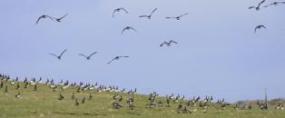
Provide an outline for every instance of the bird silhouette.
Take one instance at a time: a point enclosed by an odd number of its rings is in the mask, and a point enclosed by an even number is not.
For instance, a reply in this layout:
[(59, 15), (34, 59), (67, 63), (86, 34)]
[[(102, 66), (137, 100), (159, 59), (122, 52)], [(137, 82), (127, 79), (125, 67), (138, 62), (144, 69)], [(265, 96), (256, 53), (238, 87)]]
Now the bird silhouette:
[(169, 47), (172, 45), (170, 44), (178, 44), (176, 41), (172, 40), (168, 41), (169, 42), (165, 41), (159, 45), (161, 46), (159, 47), (163, 47), (165, 45)]
[(65, 14), (65, 15), (59, 18), (55, 18), (54, 16), (54, 19), (58, 22), (62, 22), (60, 21), (69, 15), (67, 14)]
[(259, 10), (260, 10), (261, 5), (265, 3), (267, 1), (265, 0), (261, 0), (263, 1), (259, 2), (257, 6), (251, 6), (247, 8), (250, 9), (254, 9), (258, 11)]
[(59, 60), (61, 60), (63, 55), (67, 50), (68, 49), (64, 49), (60, 54), (61, 55), (57, 55), (53, 53), (50, 53), (50, 55), (55, 57)]
[(54, 20), (53, 17), (52, 17), (48, 15), (42, 15), (39, 17), (38, 18), (36, 22), (37, 25), (40, 21), (40, 20), (48, 18), (48, 19), (53, 20)]
[(281, 4), (285, 4), (285, 2), (273, 2), (269, 4), (264, 6), (266, 8), (272, 6), (276, 6)]
[(88, 55), (82, 54), (84, 53), (79, 53), (79, 56), (85, 57), (87, 59), (85, 60), (90, 60), (92, 56), (93, 56), (98, 53), (96, 51)]
[(164, 17), (167, 19), (174, 19), (179, 20), (183, 17), (189, 14), (190, 13), (185, 13), (178, 16), (174, 17)]
[(151, 19), (153, 14), (157, 11), (157, 8), (153, 9), (151, 13), (148, 15), (142, 15), (138, 17), (142, 18), (146, 18)]
[(122, 58), (129, 58), (129, 56), (117, 56), (115, 57), (110, 61), (106, 64), (111, 64), (112, 62), (116, 60), (120, 60)]
[(112, 17), (115, 17), (115, 14), (118, 12), (124, 11), (127, 15), (128, 13), (128, 11), (124, 8), (120, 7), (122, 8), (117, 8), (113, 10)]
[(267, 28), (263, 25), (259, 25), (255, 27), (254, 31), (256, 34), (257, 30), (264, 28), (265, 29)]
[(126, 26), (126, 27), (122, 29), (121, 34), (122, 34), (127, 30), (131, 30), (136, 32), (137, 30), (134, 28), (130, 26)]

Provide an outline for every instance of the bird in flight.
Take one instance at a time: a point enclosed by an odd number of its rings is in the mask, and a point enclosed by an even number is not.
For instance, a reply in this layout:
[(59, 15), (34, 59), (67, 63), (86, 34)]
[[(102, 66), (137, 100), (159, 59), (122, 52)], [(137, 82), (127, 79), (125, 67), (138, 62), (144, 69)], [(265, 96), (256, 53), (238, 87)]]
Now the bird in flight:
[(165, 41), (159, 45), (161, 46), (159, 47), (163, 47), (165, 45), (169, 47), (173, 44), (178, 44), (176, 41), (172, 40), (168, 41), (169, 42)]
[(273, 3), (263, 6), (266, 8), (270, 6), (276, 6), (280, 4), (285, 4), (285, 2), (271, 2)]
[(263, 25), (260, 25), (256, 26), (254, 30), (256, 34), (257, 30), (264, 28), (262, 29), (266, 29), (267, 28)]
[(63, 55), (67, 50), (68, 49), (64, 49), (60, 54), (61, 55), (57, 55), (53, 53), (50, 53), (50, 55), (55, 57), (59, 60), (61, 60)]
[(190, 13), (184, 13), (184, 14), (174, 17), (164, 17), (167, 19), (174, 19), (179, 20), (183, 17), (189, 14)]
[(128, 11), (124, 8), (120, 7), (122, 8), (117, 8), (113, 10), (112, 17), (115, 17), (115, 14), (118, 12), (124, 11), (127, 15), (128, 13)]
[(265, 3), (266, 0), (261, 0), (263, 1), (259, 2), (257, 6), (251, 6), (247, 8), (250, 9), (254, 9), (258, 11), (259, 10), (260, 10), (261, 5)]
[(65, 17), (69, 15), (67, 14), (65, 14), (65, 15), (59, 18), (55, 18), (54, 16), (54, 18), (57, 22), (61, 22), (61, 20), (65, 18)]
[(135, 31), (138, 31), (134, 28), (130, 26), (126, 26), (126, 27), (122, 29), (121, 33), (122, 35), (125, 31), (130, 30), (137, 32)]
[(36, 22), (37, 25), (39, 23), (41, 19), (46, 19), (47, 18), (51, 20), (53, 20), (53, 18), (51, 16), (47, 15), (42, 15), (39, 17), (38, 18)]
[(87, 59), (85, 60), (90, 60), (92, 56), (93, 56), (98, 53), (96, 51), (88, 55), (82, 54), (84, 53), (79, 53), (79, 56), (85, 57)]
[(117, 56), (115, 57), (110, 61), (106, 64), (110, 64), (114, 61), (119, 60), (122, 58), (129, 58), (129, 56)]
[(151, 13), (148, 15), (142, 15), (138, 17), (142, 18), (146, 18), (151, 19), (153, 14), (157, 11), (157, 8), (153, 9)]

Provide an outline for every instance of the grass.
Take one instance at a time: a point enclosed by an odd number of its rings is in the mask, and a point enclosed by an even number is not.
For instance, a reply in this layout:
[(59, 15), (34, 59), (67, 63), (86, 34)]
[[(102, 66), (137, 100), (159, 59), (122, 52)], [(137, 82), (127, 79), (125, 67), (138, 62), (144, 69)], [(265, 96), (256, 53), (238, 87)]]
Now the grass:
[[(162, 107), (150, 109), (145, 107), (148, 102), (147, 96), (139, 95), (135, 95), (135, 106), (136, 106), (134, 110), (129, 110), (126, 106), (126, 94), (121, 94), (124, 96), (123, 103), (124, 107), (118, 110), (112, 108), (113, 97), (114, 93), (108, 92), (104, 92), (98, 93), (94, 91), (86, 91), (77, 93), (75, 88), (70, 88), (63, 91), (62, 90), (62, 94), (65, 98), (62, 100), (58, 100), (59, 95), (59, 91), (54, 92), (47, 86), (43, 85), (39, 85), (38, 90), (34, 92), (32, 85), (25, 89), (23, 87), (23, 83), (20, 84), (21, 88), (17, 91), (15, 85), (12, 86), (9, 82), (6, 82), (3, 88), (0, 89), (0, 117), (3, 118), (285, 118), (285, 112), (283, 111), (271, 109), (264, 111), (258, 109), (246, 110), (236, 110), (232, 107), (228, 107), (224, 110), (211, 106), (206, 113), (199, 109), (195, 112), (189, 113), (187, 114), (177, 113), (176, 110), (178, 103), (171, 103), (171, 107)], [(78, 106), (75, 105), (75, 100), (72, 100), (71, 98), (73, 91), (76, 97), (80, 100), (84, 97), (87, 97), (85, 104), (81, 104)], [(21, 93), (21, 98), (16, 98), (15, 96), (19, 90)], [(92, 96), (92, 100), (88, 100), (88, 97), (91, 92)], [(8, 91), (9, 92), (5, 93), (5, 86), (8, 86)], [(164, 98), (158, 98), (164, 101)]]

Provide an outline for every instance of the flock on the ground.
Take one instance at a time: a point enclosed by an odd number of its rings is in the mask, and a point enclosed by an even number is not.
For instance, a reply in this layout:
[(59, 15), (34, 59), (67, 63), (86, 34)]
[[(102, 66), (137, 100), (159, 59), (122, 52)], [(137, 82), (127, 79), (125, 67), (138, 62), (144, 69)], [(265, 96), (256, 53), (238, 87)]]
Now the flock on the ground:
[[(38, 79), (34, 78), (31, 79), (25, 78), (21, 81), (17, 76), (15, 80), (9, 76), (0, 73), (0, 90), (6, 94), (14, 94), (15, 92), (8, 92), (11, 90), (16, 91), (15, 97), (17, 99), (21, 99), (29, 96), (25, 94), (24, 95), (24, 91), (32, 90), (36, 93), (44, 89), (41, 88), (48, 88), (51, 92), (58, 93), (58, 97), (53, 99), (59, 101), (70, 100), (74, 101), (74, 106), (79, 106), (87, 103), (94, 98), (93, 97), (101, 94), (99, 93), (106, 93), (111, 94), (110, 99), (114, 100), (110, 103), (111, 102), (105, 102), (107, 107), (119, 110), (123, 107), (132, 111), (138, 107), (148, 109), (169, 109), (173, 110), (175, 109), (177, 113), (189, 114), (197, 112), (207, 113), (210, 109), (214, 109), (222, 111), (225, 110), (244, 110), (259, 109), (265, 111), (269, 109), (284, 110), (284, 101), (269, 107), (267, 96), (267, 92), (265, 90), (265, 96), (264, 100), (257, 100), (255, 104), (249, 103), (229, 103), (224, 100), (226, 99), (216, 99), (212, 96), (204, 96), (206, 97), (195, 96), (192, 98), (187, 99), (184, 95), (179, 95), (172, 94), (164, 96), (160, 96), (157, 92), (153, 92), (143, 98), (146, 106), (138, 106), (136, 97), (138, 97), (137, 89), (133, 89), (129, 90), (125, 89), (122, 89), (117, 86), (106, 86), (95, 83), (95, 84), (79, 82), (80, 83), (65, 81), (61, 80), (58, 84), (52, 79), (46, 79), (45, 81), (41, 78)], [(73, 93), (70, 95), (63, 95), (61, 92), (68, 91)], [(47, 92), (46, 90), (42, 92)], [(82, 98), (82, 93), (84, 95)]]

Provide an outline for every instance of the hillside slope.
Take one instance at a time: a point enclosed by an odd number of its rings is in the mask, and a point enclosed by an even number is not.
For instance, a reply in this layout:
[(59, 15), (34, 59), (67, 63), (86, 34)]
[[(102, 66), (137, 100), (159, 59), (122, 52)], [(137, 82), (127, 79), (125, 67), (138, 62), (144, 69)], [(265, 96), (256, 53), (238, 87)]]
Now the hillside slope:
[[(63, 89), (59, 86), (52, 89), (50, 85), (42, 84), (44, 83), (31, 85), (32, 83), (27, 84), (25, 89), (25, 83), (12, 80), (6, 80), (1, 77), (0, 94), (0, 117), (3, 118), (92, 118), (144, 118), (187, 118), (191, 117), (196, 118), (268, 118), (285, 118), (285, 112), (281, 110), (276, 110), (272, 108), (268, 110), (262, 110), (255, 108), (248, 110), (243, 110), (235, 108), (231, 105), (228, 105), (222, 108), (218, 105), (211, 103), (207, 109), (198, 106), (188, 107), (187, 112), (183, 112), (178, 113), (178, 109), (179, 103), (186, 104), (186, 101), (182, 101), (177, 102), (171, 101), (169, 106), (166, 105), (166, 97), (157, 97), (156, 100), (158, 104), (150, 108), (147, 107), (150, 103), (147, 96), (137, 94), (137, 93), (132, 94), (134, 101), (133, 103), (134, 107), (132, 111), (127, 105), (127, 98), (131, 96), (126, 93), (102, 91), (101, 93), (95, 90), (80, 90), (75, 86), (71, 86), (67, 88)], [(119, 103), (123, 106), (119, 109), (115, 109), (113, 105), (115, 100), (114, 97), (115, 94), (122, 95), (122, 99)]]

